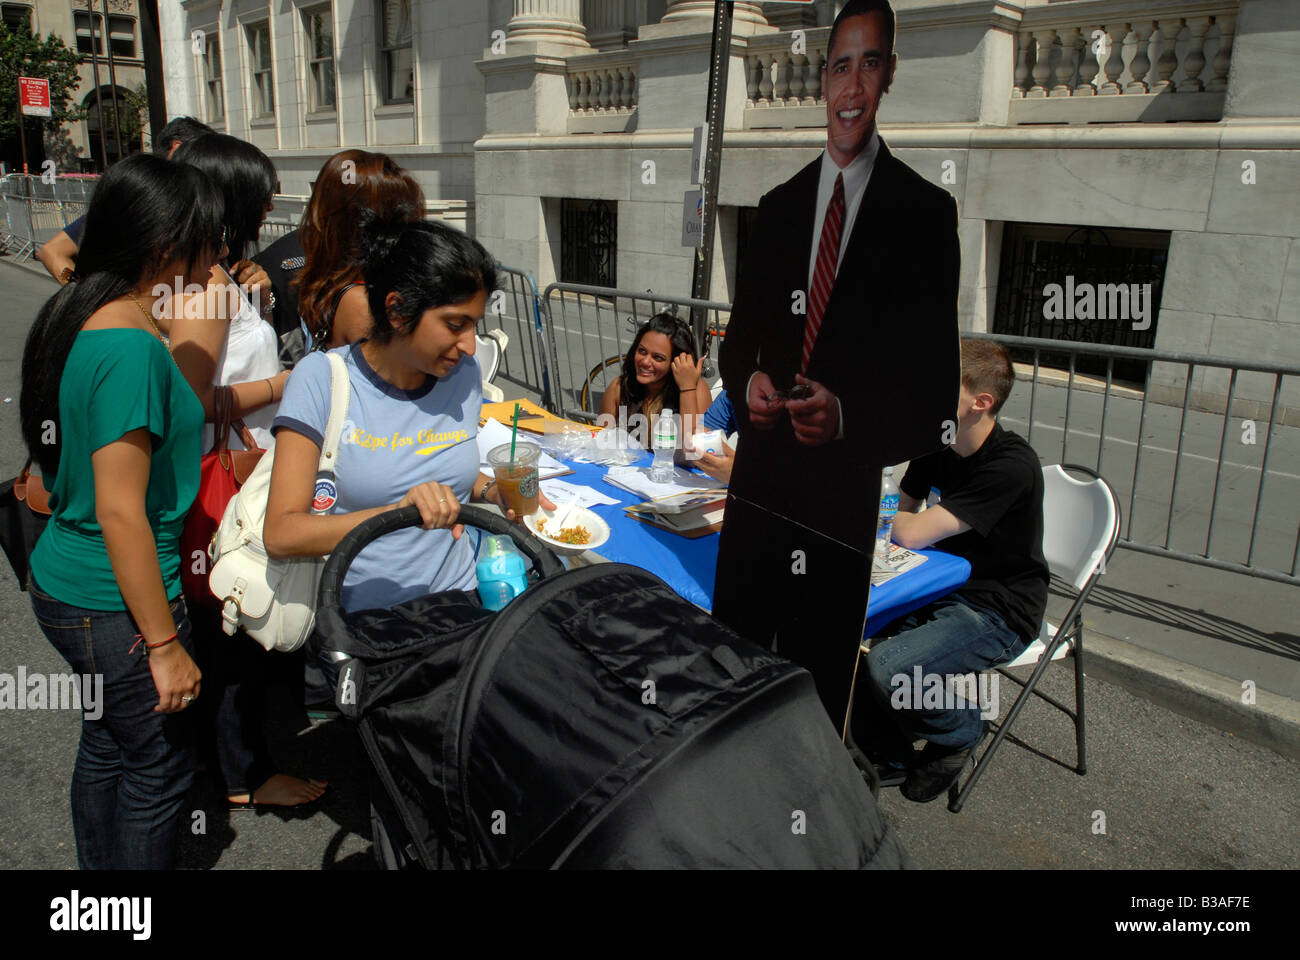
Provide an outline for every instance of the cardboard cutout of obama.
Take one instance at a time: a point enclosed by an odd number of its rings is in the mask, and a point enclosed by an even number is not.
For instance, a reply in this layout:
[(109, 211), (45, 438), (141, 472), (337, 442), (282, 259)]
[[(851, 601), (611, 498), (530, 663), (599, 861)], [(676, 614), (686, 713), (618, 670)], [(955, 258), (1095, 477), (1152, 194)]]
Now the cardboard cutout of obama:
[(827, 145), (818, 158), (761, 198), (720, 359), (723, 382), (735, 405), (740, 433), (720, 544), (713, 614), (743, 636), (808, 668), (837, 731), (842, 728), (865, 616), (882, 468), (941, 448), (944, 422), (954, 418), (960, 382), (957, 209), (953, 197), (892, 156), (876, 129), (877, 111), (895, 76), (894, 16), (887, 0), (849, 0), (833, 25), (822, 84), (827, 104)]

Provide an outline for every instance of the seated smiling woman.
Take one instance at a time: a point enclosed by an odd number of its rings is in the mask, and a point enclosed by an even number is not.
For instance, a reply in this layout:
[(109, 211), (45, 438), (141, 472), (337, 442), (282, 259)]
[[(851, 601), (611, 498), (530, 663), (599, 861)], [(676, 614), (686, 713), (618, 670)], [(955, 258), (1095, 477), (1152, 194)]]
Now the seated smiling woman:
[(266, 549), (274, 557), (329, 555), (345, 535), (368, 518), (395, 508), (414, 504), (421, 512), (422, 527), (397, 530), (367, 545), (351, 564), (341, 592), (345, 610), (388, 607), (431, 592), (474, 589), (478, 536), (465, 536), (456, 521), (462, 501), (494, 502), (513, 520), (494, 482), (480, 472), (476, 440), (481, 402), (481, 374), (474, 359), (475, 329), (497, 280), (495, 262), (481, 245), (463, 233), (436, 222), (407, 223), (371, 220), (362, 233), (363, 272), (374, 323), (367, 340), (334, 349), (345, 359), (351, 394), (334, 477), (338, 498), (326, 514), (314, 514), (312, 508), (319, 456), (330, 408), (330, 364), (325, 352), (310, 353), (294, 368), (274, 424), (277, 445), (264, 528)]
[[(711, 400), (708, 386), (701, 376), (702, 360), (696, 358), (694, 335), (685, 322), (667, 313), (659, 313), (640, 327), (622, 364), (621, 374), (606, 390), (602, 399), (600, 414), (628, 424), (626, 429), (649, 447), (654, 420), (662, 409), (669, 408), (679, 417), (678, 438), (691, 436), (697, 431), (697, 420), (709, 408)], [(632, 419), (639, 414), (645, 418), (640, 425)]]

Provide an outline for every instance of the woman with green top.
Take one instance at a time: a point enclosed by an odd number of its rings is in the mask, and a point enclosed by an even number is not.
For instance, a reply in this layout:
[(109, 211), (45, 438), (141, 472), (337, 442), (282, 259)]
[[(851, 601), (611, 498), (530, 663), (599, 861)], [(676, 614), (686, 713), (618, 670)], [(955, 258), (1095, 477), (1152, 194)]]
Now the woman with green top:
[(101, 180), (91, 200), (76, 275), (43, 306), (27, 338), (22, 365), (21, 421), (23, 437), (49, 488), (52, 516), (31, 557), (31, 602), (44, 633), (75, 673), (103, 676), (102, 708), (85, 715), (70, 797), (79, 863), (83, 869), (163, 868), (172, 867), (181, 806), (194, 774), (194, 749), (186, 709), (200, 693), (200, 674), (192, 659), (192, 642), (180, 584), (179, 538), (198, 485), (203, 407), (170, 357), (167, 342), (169, 320), (154, 304), (153, 288), (203, 281), (223, 250), (221, 196), (196, 169), (152, 156), (138, 154), (113, 165)]

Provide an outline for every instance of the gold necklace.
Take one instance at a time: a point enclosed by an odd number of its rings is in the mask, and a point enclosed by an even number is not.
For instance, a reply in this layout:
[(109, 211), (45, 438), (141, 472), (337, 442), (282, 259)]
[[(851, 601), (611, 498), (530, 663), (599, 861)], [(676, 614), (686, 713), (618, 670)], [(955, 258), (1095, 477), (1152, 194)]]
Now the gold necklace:
[(154, 318), (150, 310), (146, 308), (133, 292), (128, 294), (128, 297), (136, 304), (154, 329), (162, 343), (170, 350), (170, 344), (169, 339), (161, 330)]

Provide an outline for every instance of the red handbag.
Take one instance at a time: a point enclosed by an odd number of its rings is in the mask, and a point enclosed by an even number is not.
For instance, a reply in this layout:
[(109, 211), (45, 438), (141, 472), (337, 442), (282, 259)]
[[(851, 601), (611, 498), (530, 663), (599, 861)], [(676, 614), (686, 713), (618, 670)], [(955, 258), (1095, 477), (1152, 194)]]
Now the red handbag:
[[(187, 598), (214, 608), (221, 606), (209, 588), (209, 566), (208, 547), (221, 521), (227, 505), (250, 475), (265, 452), (261, 449), (243, 421), (232, 417), (234, 404), (233, 389), (228, 386), (215, 386), (214, 391), (214, 446), (201, 460), (199, 490), (186, 519), (180, 543), (182, 590)], [(232, 428), (236, 430), (246, 450), (229, 450), (229, 438)]]

